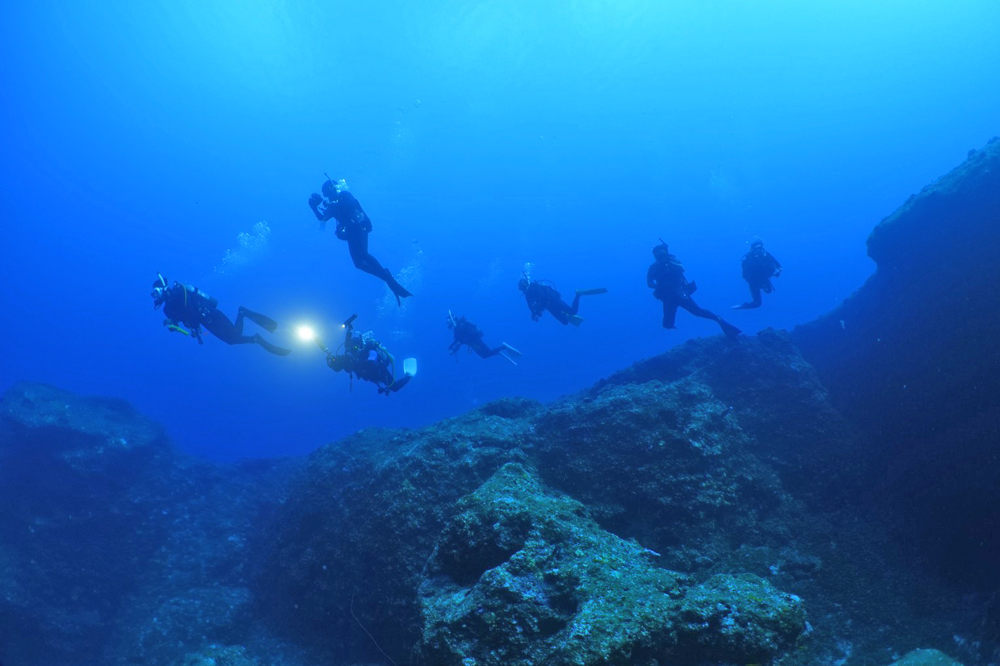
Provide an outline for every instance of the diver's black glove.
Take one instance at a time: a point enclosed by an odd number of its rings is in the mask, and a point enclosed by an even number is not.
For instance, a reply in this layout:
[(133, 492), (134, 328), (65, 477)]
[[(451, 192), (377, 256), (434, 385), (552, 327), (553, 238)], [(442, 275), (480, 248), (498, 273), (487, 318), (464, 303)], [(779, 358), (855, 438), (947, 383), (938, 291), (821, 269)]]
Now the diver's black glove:
[(310, 207), (315, 209), (323, 200), (321, 194), (313, 193), (309, 199), (309, 203)]

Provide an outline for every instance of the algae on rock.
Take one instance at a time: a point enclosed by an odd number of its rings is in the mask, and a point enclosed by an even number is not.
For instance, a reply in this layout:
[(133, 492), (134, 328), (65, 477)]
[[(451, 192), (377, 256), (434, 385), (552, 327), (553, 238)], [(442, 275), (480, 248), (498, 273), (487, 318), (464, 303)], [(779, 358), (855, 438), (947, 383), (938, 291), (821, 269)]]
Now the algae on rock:
[(441, 534), (421, 590), (424, 631), (418, 648), (423, 662), (449, 666), (490, 666), (644, 664), (670, 659), (684, 662), (732, 660), (745, 663), (770, 659), (794, 643), (805, 627), (801, 600), (778, 591), (757, 576), (715, 576), (703, 585), (694, 585), (683, 575), (652, 566), (650, 551), (602, 530), (579, 502), (546, 490), (524, 467), (510, 463), (458, 504), (458, 511)]

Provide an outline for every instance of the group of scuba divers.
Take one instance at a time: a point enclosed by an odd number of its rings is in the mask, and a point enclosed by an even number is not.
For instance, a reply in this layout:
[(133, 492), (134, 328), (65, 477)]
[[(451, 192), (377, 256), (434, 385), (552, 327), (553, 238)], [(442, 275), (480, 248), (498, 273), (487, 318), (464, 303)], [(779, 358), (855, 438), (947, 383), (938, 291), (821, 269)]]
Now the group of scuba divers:
[[(162, 306), (167, 330), (188, 335), (202, 344), (202, 328), (227, 344), (257, 344), (271, 354), (286, 356), (292, 351), (275, 345), (259, 334), (244, 335), (244, 320), (248, 319), (269, 332), (276, 331), (277, 321), (240, 305), (234, 322), (218, 309), (218, 301), (193, 286), (176, 282), (171, 284), (159, 273), (151, 293), (155, 310)], [(412, 296), (368, 250), (368, 236), (372, 229), (371, 221), (343, 180), (336, 182), (327, 177), (320, 194), (313, 192), (308, 203), (323, 230), (330, 219), (336, 221), (336, 238), (346, 241), (355, 267), (384, 281), (401, 306), (402, 299)], [(380, 394), (388, 395), (402, 389), (415, 373), (415, 361), (409, 358), (398, 378), (395, 358), (371, 333), (357, 334), (352, 326), (357, 315), (352, 315), (343, 325), (345, 336), (342, 346), (333, 352), (318, 339), (312, 338), (326, 355), (327, 365), (335, 371), (348, 373), (352, 383), (355, 376), (376, 385)], [(695, 281), (686, 280), (684, 266), (669, 250), (667, 243), (661, 240), (653, 249), (654, 262), (647, 271), (647, 284), (656, 299), (663, 303), (663, 328), (674, 329), (677, 309), (682, 308), (695, 316), (716, 321), (727, 336), (738, 336), (741, 331), (718, 315), (697, 305), (691, 296), (697, 288)], [(562, 324), (579, 326), (583, 320), (578, 314), (581, 297), (608, 293), (605, 288), (577, 290), (571, 304), (565, 302), (553, 284), (546, 280), (532, 280), (526, 273), (517, 285), (525, 298), (533, 320), (538, 321), (546, 311)], [(742, 274), (750, 289), (751, 300), (732, 307), (736, 309), (752, 309), (761, 306), (763, 293), (773, 292), (772, 278), (781, 275), (781, 265), (764, 247), (764, 243), (757, 238), (742, 259)], [(454, 356), (464, 345), (483, 359), (501, 355), (514, 365), (521, 352), (505, 343), (491, 349), (483, 340), (484, 332), (463, 316), (456, 317), (448, 311), (448, 326), (454, 335), (448, 351)]]

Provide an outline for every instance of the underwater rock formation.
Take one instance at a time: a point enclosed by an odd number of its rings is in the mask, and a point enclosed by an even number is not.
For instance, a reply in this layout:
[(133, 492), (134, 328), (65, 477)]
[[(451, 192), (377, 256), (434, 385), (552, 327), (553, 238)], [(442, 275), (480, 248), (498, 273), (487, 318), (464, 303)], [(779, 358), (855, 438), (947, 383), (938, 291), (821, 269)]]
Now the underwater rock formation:
[(805, 627), (800, 599), (779, 592), (757, 576), (715, 576), (702, 585), (692, 585), (685, 576), (651, 565), (655, 553), (601, 530), (579, 502), (548, 493), (521, 465), (509, 464), (457, 505), (457, 512), (441, 534), (421, 589), (424, 628), (419, 648), (423, 663), (450, 666), (473, 663), (485, 666), (548, 664), (589, 664), (727, 661), (739, 663), (768, 660), (793, 644)]
[(175, 664), (184, 655), (177, 650), (195, 650), (214, 641), (245, 639), (250, 632), (247, 625), (250, 592), (246, 584), (248, 539), (265, 506), (275, 504), (286, 477), (279, 462), (222, 467), (186, 460), (172, 449), (161, 429), (120, 401), (82, 397), (48, 386), (24, 383), (12, 387), (0, 399), (0, 659), (5, 664), (142, 664), (152, 666)]
[[(120, 402), (82, 398), (48, 387), (19, 384), (0, 401), (0, 662), (12, 664), (125, 666), (386, 663), (433, 665), (779, 663), (783, 665), (887, 663), (915, 647), (960, 648), (968, 662), (989, 652), (979, 641), (1000, 640), (1000, 606), (994, 554), (1000, 549), (1000, 474), (995, 463), (1000, 357), (1000, 281), (994, 280), (1000, 249), (1000, 142), (994, 142), (883, 221), (868, 243), (879, 272), (836, 312), (788, 335), (771, 330), (735, 341), (720, 337), (691, 341), (616, 373), (591, 389), (548, 406), (511, 398), (417, 431), (366, 430), (320, 449), (303, 462), (217, 466), (189, 461), (173, 451), (160, 429)], [(963, 599), (920, 566), (927, 557), (980, 593)], [(898, 664), (940, 663), (944, 655), (918, 649)], [(926, 317), (929, 302), (942, 320)]]
[(157, 472), (170, 463), (170, 451), (161, 429), (120, 401), (80, 397), (48, 386), (22, 383), (8, 390), (0, 400), (0, 413), (7, 433), (0, 445), (0, 495), (0, 579), (4, 580), (4, 594), (0, 594), (0, 644), (11, 645), (5, 657), (12, 663), (43, 663), (65, 657), (96, 661), (124, 600), (163, 537), (167, 525), (151, 514), (162, 488)]
[(424, 565), (457, 500), (474, 490), (505, 463), (526, 460), (522, 448), (531, 432), (528, 417), (542, 408), (537, 402), (505, 399), (466, 415), (417, 432), (368, 429), (314, 452), (261, 545), (262, 558), (256, 587), (263, 611), (277, 624), (304, 642), (339, 654), (346, 649), (374, 657), (378, 655), (366, 633), (371, 632), (385, 651), (400, 660), (419, 639), (420, 612), (417, 594)]
[(996, 556), (1000, 546), (1000, 468), (997, 464), (995, 434), (1000, 427), (1000, 278), (1000, 139), (993, 138), (984, 149), (971, 151), (965, 162), (911, 198), (876, 227), (868, 239), (868, 252), (878, 269), (858, 291), (834, 311), (795, 330), (793, 338), (807, 360), (816, 367), (836, 406), (866, 433), (869, 441), (855, 467), (861, 485), (878, 489), (884, 508), (894, 509), (901, 538), (914, 545), (945, 574), (969, 586), (1000, 585)]
[[(820, 565), (817, 556), (799, 552), (795, 543), (808, 535), (790, 535), (786, 521), (803, 510), (784, 490), (781, 476), (798, 480), (810, 474), (808, 463), (799, 465), (796, 457), (847, 438), (847, 428), (830, 407), (814, 373), (782, 333), (769, 332), (734, 345), (723, 338), (693, 342), (614, 377), (593, 390), (547, 407), (526, 400), (502, 400), (457, 419), (412, 432), (367, 430), (313, 454), (264, 541), (256, 586), (260, 609), (287, 635), (341, 657), (378, 659), (380, 650), (402, 663), (418, 643), (422, 654), (438, 654), (428, 641), (425, 627), (428, 562), (436, 548), (439, 564), (461, 502), (509, 462), (535, 468), (540, 480), (582, 503), (603, 529), (657, 553), (657, 565), (697, 576), (692, 585), (716, 575), (749, 572), (774, 576), (769, 567), (783, 561), (782, 580), (808, 579)], [(779, 475), (770, 461), (788, 448), (797, 450)], [(501, 557), (489, 571), (475, 569), (461, 582), (472, 585), (506, 562)], [(444, 617), (454, 596), (448, 594), (434, 602), (435, 611)], [(524, 487), (540, 494), (536, 502), (556, 502), (538, 483)], [(743, 579), (726, 579), (732, 587), (753, 587)], [(522, 652), (547, 649), (539, 644)]]

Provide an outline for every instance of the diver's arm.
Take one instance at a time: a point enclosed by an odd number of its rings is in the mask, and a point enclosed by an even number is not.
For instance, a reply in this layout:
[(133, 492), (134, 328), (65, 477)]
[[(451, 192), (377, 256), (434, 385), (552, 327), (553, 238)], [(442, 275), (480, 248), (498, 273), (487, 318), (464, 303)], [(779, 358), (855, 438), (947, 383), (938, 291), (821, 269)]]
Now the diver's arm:
[(649, 268), (647, 272), (647, 287), (651, 289), (657, 288), (657, 281), (655, 275), (655, 270), (656, 264), (652, 264)]

